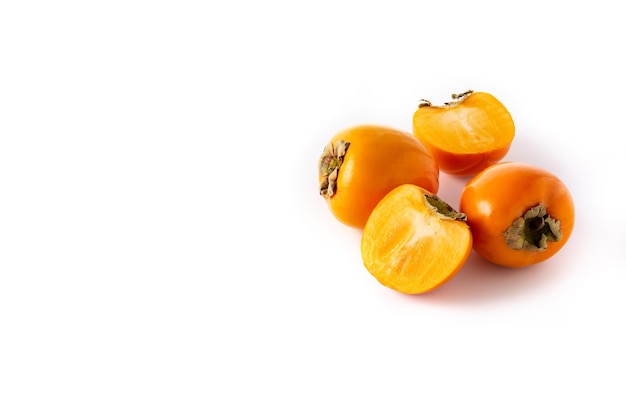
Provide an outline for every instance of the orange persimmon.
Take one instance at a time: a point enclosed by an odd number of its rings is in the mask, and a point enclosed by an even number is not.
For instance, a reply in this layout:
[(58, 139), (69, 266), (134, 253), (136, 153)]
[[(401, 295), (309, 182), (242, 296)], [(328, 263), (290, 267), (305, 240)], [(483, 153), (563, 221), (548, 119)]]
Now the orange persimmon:
[(472, 249), (472, 235), (462, 213), (456, 211), (449, 205), (435, 195), (420, 187), (410, 184), (406, 184), (397, 187), (386, 195), (373, 210), (364, 228), (361, 240), (361, 251), (364, 267), (382, 284), (397, 291), (408, 294), (418, 294), (430, 291), (442, 285), (456, 275), (466, 261)]
[(484, 170), (467, 183), (461, 193), (459, 209), (465, 213), (473, 235), (474, 249), (478, 254), (490, 262), (507, 267), (524, 267), (544, 261), (556, 254), (567, 242), (573, 231), (575, 215), (573, 199), (564, 183), (553, 174), (541, 168), (523, 162), (500, 162)]
[(396, 186), (407, 183), (418, 185), (434, 193), (438, 192), (439, 182), (439, 168), (425, 146), (410, 133), (388, 127), (372, 125), (359, 125), (340, 131), (328, 142), (318, 162), (320, 193), (326, 200), (333, 215), (344, 224), (357, 228), (363, 228), (371, 212), (379, 201)]
[(442, 171), (452, 175), (465, 176), (474, 175), (491, 165), (499, 161), (508, 153), (515, 134), (515, 127), (512, 117), (504, 105), (491, 94), (484, 92), (474, 92), (470, 90), (464, 93), (452, 95), (453, 101), (440, 106), (433, 105), (427, 100), (422, 100), (413, 116), (413, 134), (428, 147)]

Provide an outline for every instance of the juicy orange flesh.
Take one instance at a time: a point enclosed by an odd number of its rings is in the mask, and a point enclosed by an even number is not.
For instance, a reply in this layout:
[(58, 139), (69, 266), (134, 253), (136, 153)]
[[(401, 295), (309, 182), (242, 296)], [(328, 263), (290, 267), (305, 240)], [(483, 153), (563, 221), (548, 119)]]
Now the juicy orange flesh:
[(474, 153), (485, 152), (504, 147), (512, 142), (514, 134), (514, 125), (511, 117), (507, 110), (498, 103), (483, 102), (474, 104), (468, 102), (449, 107), (423, 107), (416, 112), (414, 121), (415, 135), (422, 141), (445, 151), (456, 153)]
[(369, 272), (373, 275), (384, 285), (402, 292), (412, 294), (426, 292), (439, 286), (452, 277), (465, 261), (471, 248), (471, 235), (466, 224), (462, 222), (439, 217), (433, 210), (426, 205), (422, 189), (417, 194), (414, 192), (407, 196), (400, 192), (390, 193), (377, 207), (368, 221), (363, 233), (362, 252), (365, 265)]

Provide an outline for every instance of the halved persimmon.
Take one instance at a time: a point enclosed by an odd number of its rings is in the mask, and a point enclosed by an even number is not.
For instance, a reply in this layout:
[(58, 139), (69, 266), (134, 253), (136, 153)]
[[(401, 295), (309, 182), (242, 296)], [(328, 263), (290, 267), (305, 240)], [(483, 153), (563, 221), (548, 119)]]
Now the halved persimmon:
[(442, 171), (452, 175), (465, 176), (474, 175), (504, 158), (510, 149), (515, 133), (515, 126), (512, 117), (506, 107), (490, 93), (469, 91), (452, 95), (452, 101), (439, 106), (432, 105), (428, 100), (422, 100), (413, 116), (413, 134), (428, 147)]
[(333, 215), (340, 221), (349, 226), (362, 229), (375, 205), (390, 191), (397, 186), (406, 183), (418, 185), (434, 193), (438, 192), (439, 182), (439, 169), (427, 148), (410, 133), (389, 127), (373, 125), (358, 125), (343, 130), (334, 135), (327, 144), (318, 162), (320, 193), (326, 200)]
[(361, 243), (362, 260), (367, 270), (382, 284), (397, 291), (408, 294), (418, 294), (427, 292), (439, 287), (455, 276), (465, 263), (472, 249), (472, 236), (464, 214), (456, 211), (449, 205), (435, 195), (416, 185), (406, 184), (397, 187), (387, 194), (373, 210), (364, 228)]

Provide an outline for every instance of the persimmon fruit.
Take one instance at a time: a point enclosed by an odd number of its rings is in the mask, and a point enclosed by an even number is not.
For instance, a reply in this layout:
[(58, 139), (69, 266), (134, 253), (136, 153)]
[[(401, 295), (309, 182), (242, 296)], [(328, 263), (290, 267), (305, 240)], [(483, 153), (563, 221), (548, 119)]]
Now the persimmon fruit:
[(487, 168), (469, 181), (462, 190), (460, 198), (459, 209), (465, 213), (473, 236), (473, 249), (482, 257), (488, 261), (502, 266), (514, 268), (524, 267), (542, 262), (550, 258), (563, 248), (573, 232), (575, 217), (575, 209), (573, 199), (566, 185), (555, 175), (542, 168), (524, 162), (501, 162)]
[(365, 225), (361, 239), (361, 253), (365, 268), (382, 284), (397, 291), (408, 294), (418, 294), (428, 292), (441, 286), (455, 276), (465, 263), (472, 249), (472, 236), (463, 214), (455, 210), (448, 204), (426, 189), (409, 183), (395, 188), (384, 197), (375, 207)]
[(349, 226), (362, 229), (375, 206), (386, 194), (396, 187), (403, 184), (415, 184), (433, 193), (437, 193), (439, 186), (439, 171), (438, 166), (426, 147), (410, 133), (385, 126), (371, 125), (359, 125), (342, 130), (330, 139), (318, 161), (318, 168), (320, 192), (327, 202), (331, 212), (341, 222)]
[(469, 91), (452, 95), (452, 101), (441, 105), (433, 105), (429, 100), (422, 100), (413, 116), (413, 134), (428, 147), (439, 166), (440, 170), (452, 175), (465, 176), (472, 176), (489, 166), (503, 159), (509, 151), (515, 135), (515, 127), (513, 119), (506, 107), (490, 93)]

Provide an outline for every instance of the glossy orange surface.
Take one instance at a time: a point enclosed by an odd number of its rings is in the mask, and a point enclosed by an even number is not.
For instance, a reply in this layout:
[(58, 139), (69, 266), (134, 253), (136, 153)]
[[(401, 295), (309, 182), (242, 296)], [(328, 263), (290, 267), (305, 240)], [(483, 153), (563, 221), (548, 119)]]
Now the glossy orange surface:
[(379, 201), (390, 191), (401, 184), (416, 184), (436, 194), (439, 187), (439, 168), (425, 146), (410, 133), (387, 127), (371, 125), (363, 125), (346, 129), (338, 133), (332, 138), (326, 148), (334, 146), (341, 142), (349, 144), (338, 171), (336, 182), (336, 187), (331, 196), (326, 195), (326, 200), (333, 215), (344, 224), (358, 228), (363, 228), (371, 212)]
[[(518, 162), (501, 162), (486, 169), (468, 182), (461, 193), (459, 209), (467, 215), (467, 220), (473, 235), (474, 249), (480, 256), (493, 263), (508, 267), (524, 267), (544, 261), (556, 254), (567, 242), (573, 231), (575, 216), (574, 203), (570, 193), (565, 184), (557, 177), (544, 169), (529, 164)], [(513, 249), (507, 245), (504, 233), (512, 224), (531, 208), (541, 203), (550, 216), (557, 221), (560, 227), (561, 236), (559, 241), (548, 241), (546, 250)]]

